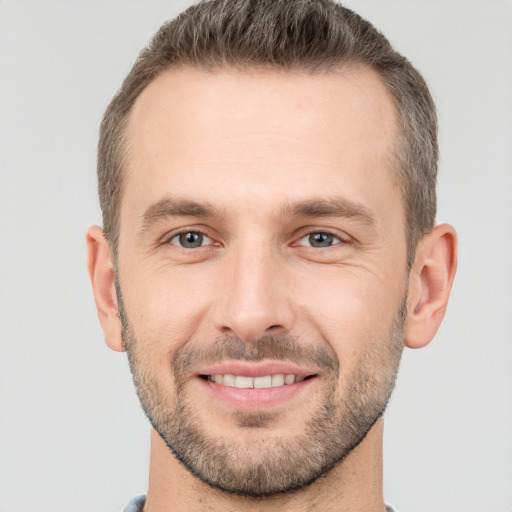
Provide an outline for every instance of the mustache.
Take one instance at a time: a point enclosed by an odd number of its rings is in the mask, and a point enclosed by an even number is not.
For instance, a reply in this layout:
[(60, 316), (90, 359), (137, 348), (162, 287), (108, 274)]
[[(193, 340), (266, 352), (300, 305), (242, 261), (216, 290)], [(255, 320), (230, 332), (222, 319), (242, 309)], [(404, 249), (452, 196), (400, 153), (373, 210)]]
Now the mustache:
[(218, 337), (212, 344), (207, 345), (203, 342), (192, 338), (177, 351), (171, 362), (175, 375), (182, 375), (202, 366), (216, 363), (225, 360), (245, 361), (256, 362), (266, 360), (286, 361), (301, 366), (320, 368), (325, 371), (331, 372), (337, 376), (339, 372), (340, 363), (336, 353), (327, 343), (313, 346), (301, 343), (294, 337), (287, 335), (269, 335), (254, 341), (244, 341), (235, 336)]

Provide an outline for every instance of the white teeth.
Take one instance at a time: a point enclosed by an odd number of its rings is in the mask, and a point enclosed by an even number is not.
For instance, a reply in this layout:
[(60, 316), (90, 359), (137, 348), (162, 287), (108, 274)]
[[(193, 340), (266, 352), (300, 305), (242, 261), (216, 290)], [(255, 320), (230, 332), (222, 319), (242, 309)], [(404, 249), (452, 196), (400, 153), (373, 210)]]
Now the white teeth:
[(254, 380), (252, 377), (236, 376), (235, 378), (235, 382), (234, 386), (238, 388), (253, 388), (254, 386)]
[[(223, 376), (223, 379), (222, 384), (224, 384), (226, 386), (234, 387), (235, 385), (235, 376), (230, 374), (227, 374)], [(217, 381), (217, 375), (216, 377), (216, 383)]]
[(289, 385), (295, 382), (295, 376), (293, 375), (286, 375), (284, 379), (285, 384)]
[(304, 381), (304, 377), (291, 374), (286, 375), (282, 374), (269, 375), (257, 377), (251, 377), (229, 374), (217, 374), (208, 376), (208, 380), (224, 386), (235, 387), (242, 389), (255, 388), (261, 389), (286, 385), (287, 385)]
[(271, 383), (272, 387), (276, 387), (284, 385), (284, 375), (282, 374), (275, 374), (277, 375), (273, 375), (271, 379)]
[(259, 377), (255, 377), (254, 380), (254, 388), (268, 388), (272, 386), (272, 378), (269, 374), (268, 376)]

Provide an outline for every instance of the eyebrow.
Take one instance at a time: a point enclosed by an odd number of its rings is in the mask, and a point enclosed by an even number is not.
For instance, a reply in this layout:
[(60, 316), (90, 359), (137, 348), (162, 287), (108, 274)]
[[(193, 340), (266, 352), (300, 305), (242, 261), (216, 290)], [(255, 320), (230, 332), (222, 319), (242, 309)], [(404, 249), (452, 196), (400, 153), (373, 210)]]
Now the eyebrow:
[(181, 199), (169, 198), (165, 198), (149, 206), (142, 216), (142, 224), (141, 233), (150, 228), (153, 224), (168, 217), (199, 217), (208, 218), (221, 215), (212, 207), (205, 203), (199, 203), (194, 201)]
[(315, 199), (287, 204), (283, 209), (282, 215), (296, 217), (337, 217), (354, 218), (370, 226), (376, 224), (376, 220), (374, 216), (367, 207), (360, 203), (343, 197), (335, 197), (327, 199)]
[[(363, 204), (341, 197), (325, 199), (314, 199), (289, 203), (282, 208), (281, 213), (283, 217), (301, 217), (305, 218), (320, 217), (337, 217), (354, 218), (370, 226), (376, 223), (374, 215)], [(220, 211), (206, 203), (201, 203), (189, 200), (172, 198), (167, 197), (149, 206), (142, 216), (142, 223), (141, 232), (148, 230), (152, 225), (160, 220), (170, 217), (200, 217), (204, 218), (221, 217)]]

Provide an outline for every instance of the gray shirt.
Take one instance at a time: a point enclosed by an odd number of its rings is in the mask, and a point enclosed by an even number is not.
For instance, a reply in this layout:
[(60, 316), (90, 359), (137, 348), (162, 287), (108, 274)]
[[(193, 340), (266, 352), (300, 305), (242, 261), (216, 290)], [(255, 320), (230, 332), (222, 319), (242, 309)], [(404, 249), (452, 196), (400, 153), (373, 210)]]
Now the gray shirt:
[[(141, 512), (145, 502), (146, 496), (144, 495), (139, 495), (131, 500), (123, 510), (123, 512)], [(387, 506), (386, 507), (386, 511), (389, 512), (394, 512), (394, 511), (391, 507)]]

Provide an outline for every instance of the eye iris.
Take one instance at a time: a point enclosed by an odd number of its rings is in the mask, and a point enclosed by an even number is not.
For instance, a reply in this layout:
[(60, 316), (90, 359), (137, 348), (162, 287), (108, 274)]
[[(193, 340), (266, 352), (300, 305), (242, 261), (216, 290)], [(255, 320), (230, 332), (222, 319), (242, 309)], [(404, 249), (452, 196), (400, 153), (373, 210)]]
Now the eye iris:
[(179, 239), (180, 245), (185, 248), (196, 248), (201, 246), (203, 242), (203, 234), (196, 232), (188, 232), (180, 234)]
[(330, 247), (333, 243), (333, 235), (326, 233), (313, 233), (309, 235), (309, 241), (312, 247)]

